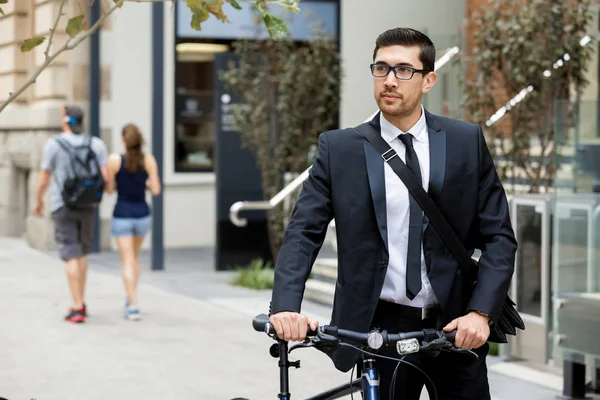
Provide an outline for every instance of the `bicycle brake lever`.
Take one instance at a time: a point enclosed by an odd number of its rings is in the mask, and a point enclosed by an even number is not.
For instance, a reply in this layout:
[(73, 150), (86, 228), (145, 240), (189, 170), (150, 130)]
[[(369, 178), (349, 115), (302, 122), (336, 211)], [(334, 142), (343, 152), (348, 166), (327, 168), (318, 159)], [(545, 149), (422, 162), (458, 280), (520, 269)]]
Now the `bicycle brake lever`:
[(439, 355), (441, 351), (449, 351), (451, 344), (443, 338), (438, 338), (428, 342), (424, 342), (422, 343), (420, 351), (430, 356), (435, 357)]
[(288, 354), (292, 352), (294, 350), (298, 348), (304, 348), (311, 347), (315, 347), (315, 345), (311, 340), (296, 344), (295, 344), (290, 347), (288, 351)]
[(336, 337), (322, 332), (319, 332), (316, 336), (312, 338), (311, 342), (313, 342), (316, 347), (322, 346), (326, 346), (330, 344), (337, 344), (341, 341)]
[(307, 338), (304, 342), (296, 344), (290, 347), (288, 354), (293, 350), (299, 348), (307, 348), (309, 347), (322, 348), (332, 344), (337, 344), (340, 340), (334, 336), (323, 333), (320, 333), (315, 336), (311, 338)]
[(452, 352), (455, 352), (461, 354), (465, 354), (476, 358), (474, 359), (479, 359), (479, 358), (478, 354), (471, 350), (466, 349), (462, 348), (458, 348), (454, 346), (451, 346), (453, 347), (449, 350)]

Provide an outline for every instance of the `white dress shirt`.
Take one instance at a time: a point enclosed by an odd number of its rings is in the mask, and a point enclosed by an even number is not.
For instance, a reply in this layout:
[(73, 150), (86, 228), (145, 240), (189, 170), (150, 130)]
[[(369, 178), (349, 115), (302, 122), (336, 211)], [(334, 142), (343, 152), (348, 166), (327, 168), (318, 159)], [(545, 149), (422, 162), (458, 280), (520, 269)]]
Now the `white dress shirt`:
[[(408, 189), (387, 163), (384, 164), (386, 198), (389, 262), (380, 298), (387, 301), (421, 308), (436, 306), (437, 302), (427, 275), (423, 250), (421, 244), (421, 275), (422, 287), (420, 292), (411, 301), (406, 294), (406, 270), (409, 228), (409, 207), (410, 203)], [(407, 132), (413, 135), (413, 145), (419, 161), (423, 187), (427, 192), (429, 183), (430, 163), (428, 130), (423, 108), (421, 106), (421, 116), (417, 123)], [(406, 157), (406, 148), (397, 136), (404, 133), (389, 122), (380, 114), (381, 135), (405, 163)]]

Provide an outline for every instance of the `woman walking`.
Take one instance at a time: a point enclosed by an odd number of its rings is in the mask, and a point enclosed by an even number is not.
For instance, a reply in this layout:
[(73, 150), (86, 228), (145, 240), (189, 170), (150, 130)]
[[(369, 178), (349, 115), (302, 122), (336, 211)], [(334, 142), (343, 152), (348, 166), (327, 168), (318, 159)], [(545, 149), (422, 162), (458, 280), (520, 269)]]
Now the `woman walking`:
[(132, 320), (139, 320), (141, 316), (137, 298), (137, 289), (140, 273), (139, 253), (145, 237), (151, 226), (151, 212), (145, 198), (145, 193), (147, 189), (155, 196), (159, 195), (161, 190), (156, 161), (153, 155), (142, 153), (143, 137), (138, 127), (132, 124), (127, 124), (122, 131), (122, 138), (125, 149), (125, 154), (110, 154), (108, 161), (108, 180), (106, 184), (106, 193), (111, 193), (116, 189), (118, 196), (114, 209), (111, 230), (111, 235), (116, 238), (122, 264), (122, 271), (127, 298), (125, 305), (125, 318)]

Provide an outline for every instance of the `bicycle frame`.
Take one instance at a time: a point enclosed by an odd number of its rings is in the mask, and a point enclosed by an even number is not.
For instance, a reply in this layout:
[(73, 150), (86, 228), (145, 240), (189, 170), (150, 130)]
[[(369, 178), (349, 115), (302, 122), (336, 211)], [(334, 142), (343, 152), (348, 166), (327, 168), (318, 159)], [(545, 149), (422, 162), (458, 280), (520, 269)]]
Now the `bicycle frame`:
[[(379, 393), (379, 374), (376, 368), (374, 359), (364, 359), (360, 378), (354, 379), (351, 383), (343, 384), (308, 398), (305, 400), (334, 400), (355, 392), (363, 390), (363, 400), (380, 400)], [(280, 386), (279, 400), (291, 400), (291, 394), (289, 391), (289, 367), (300, 368), (300, 361), (290, 362), (288, 355), (288, 343), (284, 341), (278, 341), (279, 350)]]

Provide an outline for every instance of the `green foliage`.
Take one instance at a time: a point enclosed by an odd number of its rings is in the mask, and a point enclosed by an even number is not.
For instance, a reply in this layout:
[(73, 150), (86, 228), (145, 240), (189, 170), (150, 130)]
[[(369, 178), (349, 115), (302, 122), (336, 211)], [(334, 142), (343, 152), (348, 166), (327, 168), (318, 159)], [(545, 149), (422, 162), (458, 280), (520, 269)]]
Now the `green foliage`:
[(248, 266), (242, 267), (239, 266), (235, 268), (236, 274), (232, 282), (233, 285), (239, 286), (256, 290), (267, 290), (273, 288), (274, 276), (274, 271), (271, 266), (270, 262), (265, 263), (260, 259), (254, 259)]
[[(125, 2), (138, 3), (142, 0), (112, 0), (101, 15), (99, 19), (93, 26), (89, 27), (86, 18), (88, 10), (82, 10), (83, 15), (74, 16), (69, 19), (66, 29), (69, 38), (65, 45), (58, 47), (51, 55), (49, 51), (52, 47), (53, 33), (64, 14), (62, 10), (67, 1), (61, 1), (60, 9), (52, 29), (46, 35), (29, 38), (22, 43), (20, 48), (22, 52), (27, 52), (42, 44), (47, 39), (49, 43), (45, 52), (46, 61), (39, 66), (31, 73), (29, 78), (20, 88), (10, 93), (5, 101), (0, 102), (0, 113), (4, 110), (9, 104), (17, 98), (31, 85), (35, 83), (36, 79), (51, 62), (63, 52), (72, 50), (96, 31), (107, 17), (117, 10), (123, 7)], [(272, 39), (285, 37), (288, 31), (287, 27), (283, 20), (271, 12), (269, 7), (275, 5), (294, 12), (299, 12), (298, 0), (244, 0), (257, 10)], [(190, 23), (193, 29), (200, 30), (202, 25), (211, 15), (223, 22), (230, 22), (223, 9), (224, 4), (228, 4), (236, 10), (240, 10), (241, 6), (239, 0), (184, 0), (192, 13), (192, 17)], [(174, 4), (176, 0), (151, 0), (157, 2), (161, 2)], [(7, 4), (9, 0), (0, 0), (0, 5)], [(0, 7), (0, 16), (4, 16), (4, 11)]]
[(44, 42), (46, 38), (44, 37), (36, 37), (29, 39), (25, 40), (23, 44), (21, 46), (21, 51), (23, 52), (27, 52), (40, 45)]
[[(191, 6), (190, 5), (190, 9), (192, 13), (191, 27), (196, 30), (201, 30), (201, 24), (209, 18), (210, 14), (206, 8)], [(190, 1), (188, 0), (188, 5)]]
[(494, 356), (498, 356), (499, 354), (499, 344), (491, 342), (489, 344), (489, 355)]
[(287, 32), (287, 27), (283, 19), (278, 16), (266, 12), (263, 16), (263, 21), (269, 33), (270, 37), (276, 38), (285, 36)]
[[(519, 171), (532, 181), (530, 192), (537, 192), (552, 185), (555, 126), (555, 105), (558, 100), (569, 99), (571, 87), (579, 91), (587, 84), (585, 74), (593, 46), (581, 47), (579, 42), (589, 29), (596, 30), (590, 24), (592, 16), (591, 0), (529, 0), (526, 5), (520, 0), (495, 1), (490, 0), (479, 14), (474, 14), (471, 19), (475, 27), (475, 46), (471, 55), (465, 86), (464, 104), (468, 115), (472, 121), (482, 125), (495, 155), (505, 157), (509, 162), (498, 170), (503, 180), (507, 180), (509, 172)], [(512, 128), (508, 133), (499, 122), (486, 129), (487, 119), (530, 84), (534, 89), (519, 103), (509, 108), (501, 121), (508, 120)], [(532, 145), (539, 149), (539, 158), (532, 157)], [(504, 92), (507, 97), (501, 99), (496, 94)], [(546, 70), (552, 72), (548, 78), (543, 75)], [(555, 69), (555, 63), (560, 59), (560, 64)], [(512, 140), (502, 140), (512, 135)]]
[[(275, 5), (294, 12), (299, 12), (298, 4), (299, 0), (247, 0), (259, 13), (262, 20), (271, 38), (275, 39), (284, 37), (288, 34), (288, 29), (285, 21), (271, 12), (269, 7)], [(190, 22), (191, 27), (196, 30), (201, 30), (202, 23), (209, 19), (211, 15), (225, 23), (231, 22), (223, 9), (224, 4), (229, 3), (235, 10), (241, 10), (240, 2), (236, 0), (184, 0), (192, 14), (192, 18)], [(69, 19), (66, 29), (67, 34), (72, 38), (89, 28), (87, 21), (84, 15), (79, 15)], [(24, 41), (21, 47), (21, 51), (24, 52), (30, 51), (44, 42), (45, 37), (34, 37)], [(121, 8), (126, 1), (136, 2), (138, 0), (113, 0), (114, 8)], [(0, 0), (0, 4), (7, 4), (9, 0)], [(4, 15), (3, 11), (0, 7), (0, 15)], [(163, 0), (166, 2), (171, 0)]]
[(226, 0), (228, 3), (232, 5), (235, 9), (240, 10), (241, 10), (241, 6), (239, 4), (236, 0)]
[[(261, 176), (264, 198), (269, 200), (284, 187), (284, 172), (300, 173), (310, 166), (309, 153), (316, 144), (320, 133), (332, 127), (339, 103), (340, 61), (336, 43), (325, 37), (317, 31), (313, 39), (299, 46), (288, 40), (242, 41), (234, 42), (234, 51), (239, 57), (238, 65), (232, 65), (220, 75), (225, 85), (241, 99), (243, 104), (233, 106), (234, 123), (241, 134), (243, 144), (254, 154)], [(283, 237), (286, 216), (281, 206), (268, 212), (268, 226), (272, 255), (276, 260)]]
[[(191, 27), (196, 30), (201, 30), (201, 24), (213, 15), (222, 22), (230, 22), (223, 9), (224, 4), (227, 3), (237, 10), (241, 10), (242, 7), (237, 0), (184, 0), (192, 14)], [(271, 38), (275, 39), (285, 37), (288, 32), (287, 24), (278, 16), (270, 12), (269, 5), (276, 5), (295, 12), (299, 12), (298, 3), (299, 0), (255, 0), (253, 3), (254, 7), (259, 13), (261, 18), (269, 33)]]
[(87, 29), (87, 23), (83, 15), (79, 15), (70, 19), (67, 24), (66, 33), (72, 38), (74, 37), (84, 30)]

